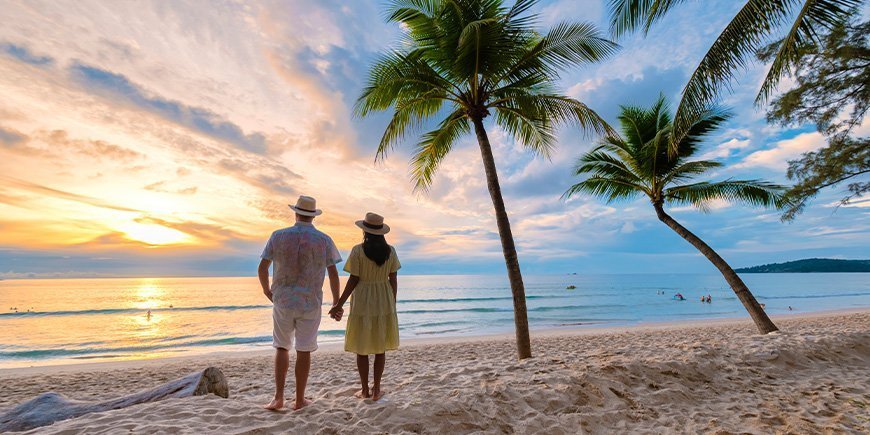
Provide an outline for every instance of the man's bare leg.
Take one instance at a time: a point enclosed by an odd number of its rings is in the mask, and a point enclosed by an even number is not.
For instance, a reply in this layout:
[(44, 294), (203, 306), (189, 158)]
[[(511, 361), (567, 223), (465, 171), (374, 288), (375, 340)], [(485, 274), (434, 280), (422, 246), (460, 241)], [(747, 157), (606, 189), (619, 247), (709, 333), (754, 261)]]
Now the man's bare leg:
[(355, 397), (363, 399), (371, 397), (369, 389), (368, 381), (369, 365), (369, 359), (368, 355), (357, 355), (357, 365), (361, 383), (362, 389), (354, 395)]
[(282, 348), (276, 348), (275, 361), (275, 377), (276, 391), (273, 400), (268, 404), (263, 406), (265, 409), (272, 410), (278, 410), (284, 408), (284, 391), (286, 379), (286, 375), (289, 369), (289, 350)]
[(296, 391), (296, 399), (293, 404), (293, 409), (298, 410), (311, 403), (304, 397), (311, 364), (311, 352), (305, 352), (297, 351), (297, 359), (295, 367)]
[(382, 396), (381, 388), (381, 381), (383, 373), (385, 366), (385, 353), (375, 355), (374, 363), (374, 380), (373, 387), (371, 393), (371, 398), (375, 401), (379, 400)]

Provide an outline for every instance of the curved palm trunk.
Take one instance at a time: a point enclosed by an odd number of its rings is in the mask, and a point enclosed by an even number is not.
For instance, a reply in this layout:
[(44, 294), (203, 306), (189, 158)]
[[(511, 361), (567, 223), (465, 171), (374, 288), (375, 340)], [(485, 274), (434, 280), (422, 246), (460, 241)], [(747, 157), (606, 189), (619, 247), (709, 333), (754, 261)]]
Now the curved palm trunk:
[(488, 187), (495, 210), (496, 220), (512, 292), (518, 357), (522, 359), (531, 357), (531, 352), (524, 287), (516, 250), (498, 179), (497, 171), (492, 151), (482, 120), (474, 119), (473, 121), (484, 165)]
[(658, 219), (664, 223), (700, 251), (713, 265), (717, 267), (750, 315), (761, 333), (766, 334), (778, 330), (751, 293), (746, 285), (733, 269), (729, 266), (725, 260), (703, 241), (668, 215), (664, 210), (661, 204), (654, 204)]

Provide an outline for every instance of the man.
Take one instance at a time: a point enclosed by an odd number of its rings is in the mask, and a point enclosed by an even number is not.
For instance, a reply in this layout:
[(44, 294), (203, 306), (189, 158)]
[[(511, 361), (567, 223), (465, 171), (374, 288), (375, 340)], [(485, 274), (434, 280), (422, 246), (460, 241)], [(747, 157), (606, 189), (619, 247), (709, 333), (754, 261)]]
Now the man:
[[(275, 364), (275, 376), (276, 390), (274, 399), (263, 407), (270, 410), (278, 410), (284, 407), (284, 390), (286, 375), (289, 368), (289, 350), (295, 340), (297, 356), (295, 369), (296, 391), (292, 409), (297, 410), (311, 403), (304, 397), (310, 366), (310, 354), (317, 349), (317, 332), (321, 320), (322, 290), (325, 269), (328, 273), (333, 303), (339, 300), (339, 280), (336, 266), (342, 259), (332, 239), (315, 228), (312, 222), (322, 211), (316, 208), (316, 199), (301, 195), (295, 205), (288, 206), (295, 212), (296, 222), (294, 226), (276, 231), (270, 237), (261, 256), (258, 273), (263, 292), (273, 304), (273, 345), (276, 349)], [(269, 266), (274, 263), (271, 287), (269, 283)]]

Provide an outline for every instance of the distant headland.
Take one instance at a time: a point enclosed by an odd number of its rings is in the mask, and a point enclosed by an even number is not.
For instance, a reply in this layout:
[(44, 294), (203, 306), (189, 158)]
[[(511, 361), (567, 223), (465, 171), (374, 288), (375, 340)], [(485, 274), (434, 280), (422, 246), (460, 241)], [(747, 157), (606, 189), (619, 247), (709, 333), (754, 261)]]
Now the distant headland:
[(835, 259), (811, 258), (781, 263), (767, 264), (758, 266), (735, 269), (739, 273), (814, 273), (837, 272), (870, 272), (870, 260), (849, 260)]

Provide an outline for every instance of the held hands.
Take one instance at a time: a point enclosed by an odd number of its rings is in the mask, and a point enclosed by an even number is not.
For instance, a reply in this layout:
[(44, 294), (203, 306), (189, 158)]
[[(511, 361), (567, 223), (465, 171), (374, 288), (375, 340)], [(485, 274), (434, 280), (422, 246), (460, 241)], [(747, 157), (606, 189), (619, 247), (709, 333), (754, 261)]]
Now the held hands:
[(333, 306), (329, 311), (328, 313), (331, 318), (337, 321), (340, 321), (343, 316), (344, 312), (343, 308), (339, 305), (333, 305)]

